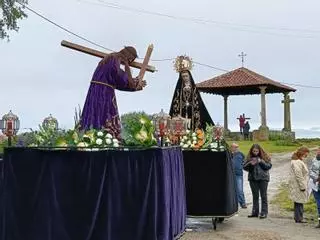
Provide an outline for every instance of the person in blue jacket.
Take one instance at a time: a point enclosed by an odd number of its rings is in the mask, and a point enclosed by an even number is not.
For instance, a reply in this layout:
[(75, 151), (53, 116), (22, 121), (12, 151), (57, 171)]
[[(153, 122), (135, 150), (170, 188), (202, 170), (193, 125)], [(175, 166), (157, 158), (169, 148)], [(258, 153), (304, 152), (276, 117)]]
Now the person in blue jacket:
[(245, 159), (245, 158), (244, 154), (240, 151), (239, 152), (239, 148), (238, 144), (234, 143), (231, 146), (232, 158), (234, 169), (236, 180), (236, 188), (238, 201), (242, 209), (243, 208), (247, 208), (247, 207), (243, 190), (243, 166)]

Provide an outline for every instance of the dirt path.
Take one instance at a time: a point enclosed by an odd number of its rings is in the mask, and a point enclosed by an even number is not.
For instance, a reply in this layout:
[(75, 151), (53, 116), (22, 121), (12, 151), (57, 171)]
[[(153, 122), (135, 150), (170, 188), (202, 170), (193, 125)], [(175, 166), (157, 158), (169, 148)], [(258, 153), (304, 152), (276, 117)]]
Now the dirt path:
[[(247, 174), (244, 175), (244, 190), (249, 209), (240, 209), (239, 214), (229, 219), (226, 219), (224, 223), (219, 224), (215, 232), (212, 228), (211, 219), (205, 219), (201, 218), (193, 219), (188, 219), (186, 226), (193, 230), (184, 234), (181, 240), (205, 240), (209, 239), (220, 240), (249, 240), (253, 239), (266, 240), (287, 240), (311, 240), (318, 239), (320, 235), (320, 229), (314, 229), (314, 223), (302, 224), (296, 224), (288, 214), (285, 215), (281, 214), (275, 206), (270, 205), (269, 214), (268, 218), (263, 220), (257, 219), (250, 219), (246, 217), (251, 211), (252, 201), (250, 189), (247, 179)], [(290, 160), (291, 154), (275, 154), (271, 157), (274, 159), (268, 191), (269, 202), (274, 197), (278, 190), (281, 183), (285, 181), (288, 177)]]

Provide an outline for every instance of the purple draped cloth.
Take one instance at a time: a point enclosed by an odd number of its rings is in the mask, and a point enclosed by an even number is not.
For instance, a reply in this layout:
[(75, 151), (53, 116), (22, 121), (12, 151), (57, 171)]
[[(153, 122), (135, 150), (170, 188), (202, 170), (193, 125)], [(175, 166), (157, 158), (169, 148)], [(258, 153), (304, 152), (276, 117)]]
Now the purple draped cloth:
[(97, 67), (93, 75), (84, 106), (80, 122), (80, 129), (87, 130), (91, 128), (98, 129), (105, 128), (115, 137), (119, 138), (121, 129), (120, 125), (120, 121), (116, 99), (115, 93), (115, 89), (127, 91), (134, 91), (134, 89), (129, 89), (128, 74), (120, 68), (120, 61), (114, 56), (110, 56), (106, 62), (101, 61)]

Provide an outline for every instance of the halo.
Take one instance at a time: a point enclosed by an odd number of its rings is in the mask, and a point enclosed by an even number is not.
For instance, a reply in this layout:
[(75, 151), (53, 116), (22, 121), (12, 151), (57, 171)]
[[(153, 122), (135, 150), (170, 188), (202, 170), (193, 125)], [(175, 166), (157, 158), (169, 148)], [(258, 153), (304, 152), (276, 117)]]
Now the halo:
[(189, 71), (191, 71), (193, 67), (193, 63), (191, 58), (189, 56), (185, 55), (181, 55), (176, 58), (174, 62), (174, 67), (176, 71), (180, 73), (180, 72), (188, 70)]

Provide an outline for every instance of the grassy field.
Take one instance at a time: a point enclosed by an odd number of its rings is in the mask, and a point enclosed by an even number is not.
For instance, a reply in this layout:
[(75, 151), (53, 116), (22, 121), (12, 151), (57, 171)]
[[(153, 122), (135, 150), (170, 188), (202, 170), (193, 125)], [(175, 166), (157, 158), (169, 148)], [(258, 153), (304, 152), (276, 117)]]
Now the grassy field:
[[(271, 153), (284, 153), (291, 152), (295, 151), (298, 147), (302, 146), (306, 146), (310, 148), (320, 147), (320, 139), (298, 139), (294, 142), (279, 141), (265, 141), (261, 142), (245, 141), (235, 141), (239, 146), (241, 151), (246, 155), (249, 151), (249, 150), (254, 143), (258, 143), (266, 152)], [(232, 141), (228, 141), (228, 144), (232, 144)]]
[[(292, 212), (294, 210), (293, 207), (293, 202), (288, 198), (289, 194), (287, 184), (282, 184), (282, 185), (279, 190), (279, 192), (271, 202), (272, 204), (276, 204), (277, 205), (283, 210)], [(304, 204), (304, 212), (311, 216), (312, 217), (317, 218), (317, 208), (315, 200), (312, 195), (310, 198), (310, 200), (308, 203)]]

